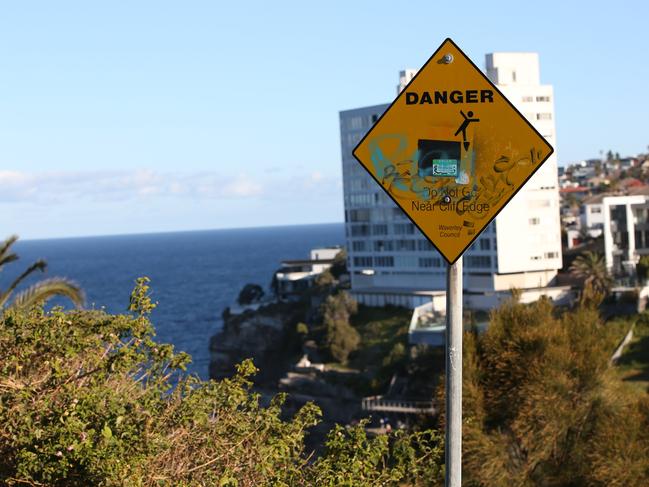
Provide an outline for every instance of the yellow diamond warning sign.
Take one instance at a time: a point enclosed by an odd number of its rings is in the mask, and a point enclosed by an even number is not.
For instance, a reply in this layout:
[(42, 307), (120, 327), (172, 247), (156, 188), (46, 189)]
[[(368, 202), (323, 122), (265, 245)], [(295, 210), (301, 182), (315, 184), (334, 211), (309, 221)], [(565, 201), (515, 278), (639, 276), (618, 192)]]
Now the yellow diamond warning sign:
[(549, 144), (457, 46), (452, 40), (447, 38), (352, 152), (356, 158), (446, 259), (453, 264), (554, 151)]

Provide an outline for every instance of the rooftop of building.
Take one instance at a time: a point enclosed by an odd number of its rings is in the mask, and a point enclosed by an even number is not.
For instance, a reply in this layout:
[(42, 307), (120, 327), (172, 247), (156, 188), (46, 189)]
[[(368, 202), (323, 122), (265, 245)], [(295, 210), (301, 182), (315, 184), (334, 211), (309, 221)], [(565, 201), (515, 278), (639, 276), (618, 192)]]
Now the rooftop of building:
[(572, 187), (568, 187), (560, 188), (559, 192), (563, 194), (577, 193), (580, 192), (587, 192), (591, 190), (591, 188), (583, 186), (574, 186)]
[(636, 196), (649, 196), (649, 185), (638, 186), (630, 187), (627, 191), (609, 192), (594, 195), (584, 199), (583, 203), (584, 205), (601, 204), (604, 198), (613, 197)]
[(295, 266), (315, 264), (330, 264), (334, 262), (334, 259), (301, 259), (299, 260), (282, 260), (281, 263), (284, 266)]

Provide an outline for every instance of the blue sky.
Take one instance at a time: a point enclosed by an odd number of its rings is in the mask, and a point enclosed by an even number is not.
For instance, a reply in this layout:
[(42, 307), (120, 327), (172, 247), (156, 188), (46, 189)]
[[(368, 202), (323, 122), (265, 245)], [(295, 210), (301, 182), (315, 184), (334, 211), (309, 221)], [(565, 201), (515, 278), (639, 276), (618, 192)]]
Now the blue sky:
[(625, 155), (645, 151), (649, 141), (647, 127), (649, 72), (649, 39), (645, 30), (649, 9), (645, 1), (591, 2), (430, 2), (357, 1), (297, 2), (131, 2), (3, 2), (0, 18), (0, 230), (34, 238), (343, 221), (338, 110), (392, 101), (400, 68), (421, 66), (446, 37), (451, 37), (481, 67), (485, 53), (495, 51), (536, 51), (540, 54), (542, 82), (555, 85), (558, 159), (561, 165), (611, 149)]

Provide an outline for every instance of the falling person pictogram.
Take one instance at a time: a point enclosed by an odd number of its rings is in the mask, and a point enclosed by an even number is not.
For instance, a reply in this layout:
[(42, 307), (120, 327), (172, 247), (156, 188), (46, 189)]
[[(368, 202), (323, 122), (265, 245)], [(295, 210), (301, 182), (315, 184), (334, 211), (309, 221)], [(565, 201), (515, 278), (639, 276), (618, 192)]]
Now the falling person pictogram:
[(477, 118), (472, 118), (474, 114), (472, 111), (468, 111), (468, 114), (465, 115), (461, 109), (460, 111), (461, 115), (463, 116), (464, 120), (460, 126), (457, 130), (454, 135), (457, 136), (461, 131), (463, 139), (463, 144), (465, 151), (468, 150), (470, 143), (466, 139), (466, 131), (470, 123), (474, 122), (478, 122), (481, 120)]

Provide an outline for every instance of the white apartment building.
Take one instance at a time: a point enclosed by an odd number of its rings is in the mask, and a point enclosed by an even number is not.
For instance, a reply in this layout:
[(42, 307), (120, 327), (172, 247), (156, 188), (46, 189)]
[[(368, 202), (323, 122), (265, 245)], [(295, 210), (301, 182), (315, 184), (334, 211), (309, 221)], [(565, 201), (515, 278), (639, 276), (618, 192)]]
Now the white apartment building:
[(585, 200), (582, 206), (582, 223), (592, 236), (597, 232), (604, 235), (604, 251), (607, 268), (614, 276), (635, 276), (635, 268), (641, 256), (649, 255), (649, 187), (645, 186), (630, 189), (628, 194), (624, 195), (604, 194), (597, 195)]
[[(346, 235), (353, 294), (359, 301), (369, 305), (393, 304), (414, 307), (431, 301), (431, 296), (440, 296), (445, 288), (445, 261), (353, 157), (352, 150), (390, 104), (383, 104), (340, 112), (340, 122)], [(493, 306), (500, 295), (514, 287), (531, 290), (550, 286), (562, 264), (558, 183), (556, 155), (552, 155), (495, 220), (483, 232), (464, 256), (465, 290), (466, 305), (477, 308)], [(540, 84), (539, 62), (537, 53), (493, 53), (486, 56), (487, 76), (554, 147), (555, 145), (554, 103), (552, 86)], [(398, 90), (402, 90), (417, 72), (411, 69), (400, 72)]]

